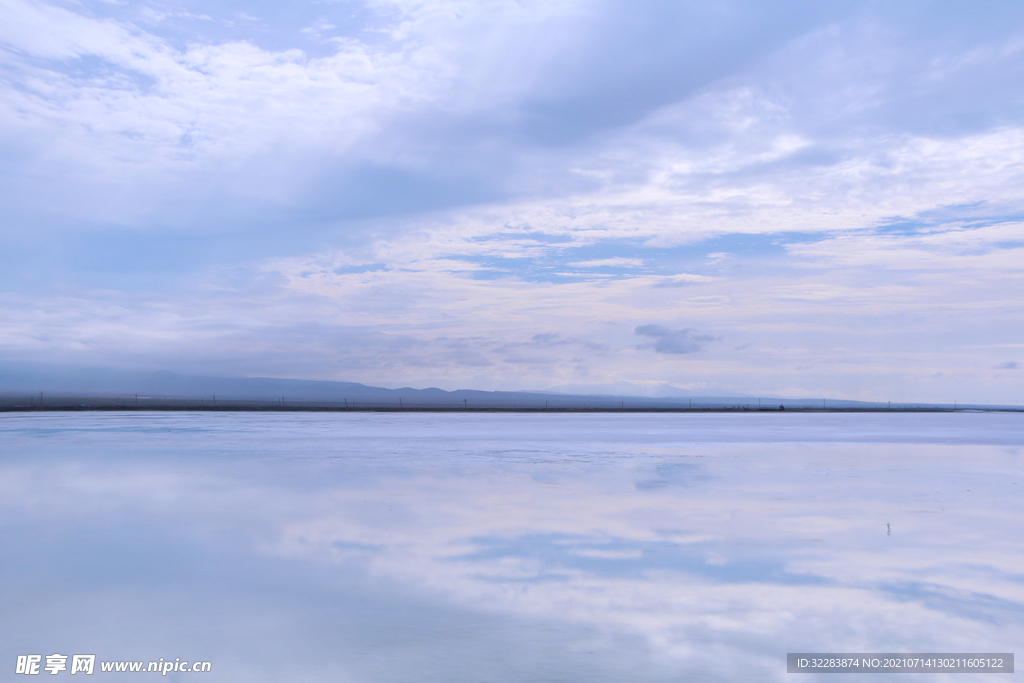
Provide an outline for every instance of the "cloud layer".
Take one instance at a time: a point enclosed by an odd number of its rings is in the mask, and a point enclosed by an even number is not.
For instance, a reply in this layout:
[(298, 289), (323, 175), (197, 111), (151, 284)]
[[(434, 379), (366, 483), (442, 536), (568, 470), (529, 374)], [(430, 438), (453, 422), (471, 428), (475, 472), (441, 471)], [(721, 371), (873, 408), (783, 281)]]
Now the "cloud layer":
[(645, 325), (635, 328), (635, 334), (650, 337), (656, 340), (653, 345), (654, 350), (659, 353), (678, 354), (685, 354), (697, 352), (704, 348), (702, 343), (716, 340), (714, 336), (694, 334), (694, 330), (686, 328), (676, 330), (658, 325)]
[(0, 2), (0, 232), (0, 353), (4, 358), (220, 372), (491, 389), (663, 381), (695, 390), (912, 400), (1022, 402), (1008, 359), (1018, 358), (1024, 169), (1024, 105), (1017, 95), (1024, 66), (1024, 25), (1013, 3), (887, 5), (880, 3), (765, 3), (450, 2), (271, 3), (37, 2)]

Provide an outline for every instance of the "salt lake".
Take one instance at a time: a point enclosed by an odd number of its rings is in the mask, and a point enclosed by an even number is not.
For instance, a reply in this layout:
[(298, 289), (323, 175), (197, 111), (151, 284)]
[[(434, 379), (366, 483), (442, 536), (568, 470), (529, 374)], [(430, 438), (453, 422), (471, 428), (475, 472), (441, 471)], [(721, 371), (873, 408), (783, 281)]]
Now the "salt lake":
[[(786, 652), (1014, 652), (1024, 637), (1024, 414), (870, 414), (90, 413), (0, 415), (0, 640), (7, 667), (21, 654), (94, 653), (98, 661), (171, 659), (211, 661), (212, 673), (170, 672), (164, 680), (347, 682), (576, 681), (586, 682), (831, 680), (833, 675), (786, 674)], [(1010, 681), (1012, 674), (949, 674), (948, 680)], [(155, 674), (102, 673), (98, 679), (152, 678)], [(909, 680), (945, 680), (939, 675), (907, 674)], [(858, 680), (890, 680), (887, 675), (858, 675)]]

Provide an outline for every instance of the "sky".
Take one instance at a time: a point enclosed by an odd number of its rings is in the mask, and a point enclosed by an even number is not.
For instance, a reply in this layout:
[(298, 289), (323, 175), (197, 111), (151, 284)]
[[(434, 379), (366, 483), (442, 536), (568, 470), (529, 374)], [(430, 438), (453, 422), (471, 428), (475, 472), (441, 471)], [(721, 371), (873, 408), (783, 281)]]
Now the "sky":
[(1024, 19), (1017, 2), (670, 2), (397, 0), (288, 2), (73, 0), (0, 2), (0, 364), (57, 364), (214, 375), (346, 380), (391, 387), (554, 390), (655, 395), (750, 395), (942, 402), (1024, 403)]

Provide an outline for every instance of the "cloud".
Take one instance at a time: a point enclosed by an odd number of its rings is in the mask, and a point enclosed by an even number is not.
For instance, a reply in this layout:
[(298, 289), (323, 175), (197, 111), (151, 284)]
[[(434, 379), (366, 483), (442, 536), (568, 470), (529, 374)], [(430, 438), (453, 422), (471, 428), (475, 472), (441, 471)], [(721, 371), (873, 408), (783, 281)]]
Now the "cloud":
[(994, 369), (1005, 369), (1007, 370), (1018, 369), (1018, 363), (1015, 361), (1007, 361), (994, 366)]
[(659, 281), (653, 286), (661, 288), (668, 287), (685, 287), (700, 283), (713, 282), (716, 278), (708, 276), (691, 274), (685, 273), (681, 273)]
[(644, 264), (644, 260), (636, 258), (614, 257), (612, 258), (598, 259), (570, 262), (566, 265), (583, 268), (597, 268), (604, 267), (627, 268), (641, 268)]
[(321, 18), (312, 24), (300, 30), (300, 32), (319, 37), (325, 32), (332, 30), (338, 27), (325, 19)]
[(697, 352), (703, 349), (702, 342), (716, 341), (718, 338), (708, 335), (697, 335), (693, 329), (685, 328), (676, 330), (653, 324), (636, 327), (634, 334), (655, 338), (654, 348), (656, 352), (670, 354), (685, 354)]
[[(106, 364), (117, 361), (199, 373), (224, 365), (245, 373), (501, 389), (661, 380), (682, 386), (696, 380), (710, 391), (845, 395), (885, 401), (943, 394), (966, 400), (1018, 400), (1008, 372), (991, 374), (993, 348), (1015, 349), (1020, 276), (1024, 117), (1016, 85), (1024, 68), (1021, 22), (1013, 4), (931, 6), (729, 0), (717, 10), (697, 2), (471, 1), (209, 5), (203, 17), (145, 6), (6, 1), (0, 29), (0, 319), (0, 356)], [(757, 344), (745, 350), (723, 349), (684, 375), (674, 358), (710, 342), (691, 330), (644, 336), (658, 354), (636, 354), (636, 320), (675, 320)], [(939, 312), (966, 321), (955, 329), (935, 324)], [(512, 368), (505, 358), (544, 360)]]

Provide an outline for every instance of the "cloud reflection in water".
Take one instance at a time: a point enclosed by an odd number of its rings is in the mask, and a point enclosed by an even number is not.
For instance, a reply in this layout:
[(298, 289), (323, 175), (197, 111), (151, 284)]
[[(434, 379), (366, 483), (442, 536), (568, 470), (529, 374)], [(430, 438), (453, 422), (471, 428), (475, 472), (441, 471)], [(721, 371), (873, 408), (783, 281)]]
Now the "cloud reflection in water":
[(219, 680), (492, 681), (549, 680), (630, 681), (782, 679), (786, 651), (1012, 651), (1021, 640), (1024, 579), (1019, 569), (1024, 531), (1020, 454), (1024, 427), (1014, 415), (269, 415), (4, 415), (0, 503), (2, 517), (5, 654), (96, 651), (100, 659), (199, 658), (213, 660)]

